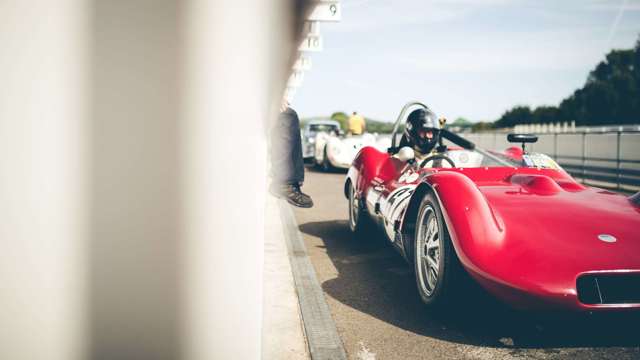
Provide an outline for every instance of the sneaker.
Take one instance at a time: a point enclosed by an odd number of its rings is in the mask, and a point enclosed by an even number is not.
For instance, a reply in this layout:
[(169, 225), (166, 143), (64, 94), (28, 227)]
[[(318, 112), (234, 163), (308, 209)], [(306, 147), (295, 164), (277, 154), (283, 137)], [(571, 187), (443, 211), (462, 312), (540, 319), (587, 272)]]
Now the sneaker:
[(305, 208), (310, 208), (314, 205), (311, 197), (301, 192), (299, 187), (295, 186), (289, 186), (289, 189), (285, 195), (287, 201), (291, 204), (298, 207)]
[(308, 207), (312, 207), (313, 206), (313, 202), (310, 196), (302, 192), (300, 186), (295, 186), (294, 184), (294, 186), (296, 190), (304, 200), (304, 201), (309, 203), (312, 204)]
[(313, 202), (310, 196), (301, 192), (300, 187), (296, 185), (280, 185), (272, 184), (269, 189), (272, 194), (277, 197), (286, 199), (289, 203), (295, 206), (303, 208), (309, 208), (313, 206)]

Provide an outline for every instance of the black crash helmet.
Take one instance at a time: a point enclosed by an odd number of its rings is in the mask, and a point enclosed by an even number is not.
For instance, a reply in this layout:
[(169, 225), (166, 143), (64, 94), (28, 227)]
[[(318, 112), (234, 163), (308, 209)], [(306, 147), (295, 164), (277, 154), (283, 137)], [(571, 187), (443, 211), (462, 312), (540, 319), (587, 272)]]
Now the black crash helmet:
[(437, 141), (439, 129), (437, 116), (430, 110), (426, 109), (418, 109), (411, 112), (407, 118), (404, 134), (409, 143), (420, 150), (423, 153), (429, 153), (437, 145)]

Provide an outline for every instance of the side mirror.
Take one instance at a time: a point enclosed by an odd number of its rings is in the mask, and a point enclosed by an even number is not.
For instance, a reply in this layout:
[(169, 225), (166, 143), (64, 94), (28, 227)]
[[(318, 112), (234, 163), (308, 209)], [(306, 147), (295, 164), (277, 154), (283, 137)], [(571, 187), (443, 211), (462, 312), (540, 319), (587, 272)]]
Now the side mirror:
[(521, 143), (523, 154), (526, 154), (525, 144), (528, 143), (533, 143), (537, 142), (538, 138), (536, 135), (530, 134), (516, 134), (512, 133), (507, 135), (507, 140), (512, 143)]
[(406, 146), (401, 148), (395, 156), (397, 158), (401, 161), (406, 162), (407, 162), (411, 161), (415, 159), (415, 153), (413, 149), (410, 147)]

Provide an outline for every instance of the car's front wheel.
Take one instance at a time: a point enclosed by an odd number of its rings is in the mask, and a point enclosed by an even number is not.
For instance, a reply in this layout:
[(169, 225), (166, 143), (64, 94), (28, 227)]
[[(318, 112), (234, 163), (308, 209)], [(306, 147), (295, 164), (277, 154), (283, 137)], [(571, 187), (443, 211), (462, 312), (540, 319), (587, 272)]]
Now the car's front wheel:
[(437, 307), (451, 304), (456, 298), (460, 284), (462, 269), (450, 239), (449, 233), (438, 202), (434, 194), (429, 191), (421, 201), (417, 215), (415, 232), (414, 251), (413, 250), (416, 283), (421, 300), (430, 307)]

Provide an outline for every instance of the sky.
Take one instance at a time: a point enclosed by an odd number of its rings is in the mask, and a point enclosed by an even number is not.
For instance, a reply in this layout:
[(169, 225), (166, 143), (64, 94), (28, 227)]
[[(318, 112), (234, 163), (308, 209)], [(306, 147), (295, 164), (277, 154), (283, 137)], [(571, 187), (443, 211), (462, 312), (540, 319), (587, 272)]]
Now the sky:
[(358, 112), (369, 118), (390, 121), (395, 120), (402, 106), (413, 99), (423, 101), (438, 114), (452, 120), (462, 117), (472, 121), (493, 121), (514, 105), (555, 105), (585, 83), (588, 74), (610, 49), (632, 48), (640, 35), (640, 0), (454, 0), (444, 1), (422, 0), (341, 0), (342, 21), (337, 23), (321, 23), (320, 28), (324, 48), (322, 52), (308, 53), (313, 67), (304, 74), (304, 79), (291, 104), (302, 117), (328, 116), (335, 111)]

